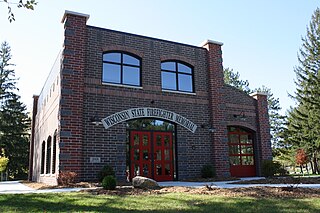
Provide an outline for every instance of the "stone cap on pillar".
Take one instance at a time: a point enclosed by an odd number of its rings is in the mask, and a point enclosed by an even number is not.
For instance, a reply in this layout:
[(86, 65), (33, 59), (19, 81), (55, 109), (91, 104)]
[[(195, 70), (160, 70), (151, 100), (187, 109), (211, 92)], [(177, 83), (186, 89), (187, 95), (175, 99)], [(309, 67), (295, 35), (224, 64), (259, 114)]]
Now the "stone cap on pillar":
[(208, 39), (204, 41), (199, 45), (202, 47), (208, 44), (214, 44), (222, 46), (224, 44), (222, 42), (211, 40)]
[(251, 96), (256, 99), (257, 99), (258, 96), (268, 96), (268, 93), (264, 92), (253, 92), (255, 93), (251, 93), (250, 96)]
[(88, 18), (89, 20), (90, 15), (76, 12), (67, 10), (65, 10), (65, 12), (61, 21), (61, 23), (64, 23), (65, 20), (67, 15), (72, 15), (76, 16), (85, 17), (87, 22)]

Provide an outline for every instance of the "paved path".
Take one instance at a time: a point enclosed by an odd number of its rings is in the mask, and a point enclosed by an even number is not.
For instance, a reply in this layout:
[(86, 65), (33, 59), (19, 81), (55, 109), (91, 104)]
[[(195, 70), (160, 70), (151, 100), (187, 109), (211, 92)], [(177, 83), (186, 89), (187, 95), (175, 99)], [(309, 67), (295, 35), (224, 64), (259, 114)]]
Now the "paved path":
[[(6, 181), (4, 182), (0, 182), (0, 194), (13, 194), (36, 193), (53, 193), (68, 192), (72, 192), (84, 190), (90, 188), (69, 188), (53, 189), (49, 189), (37, 190), (29, 187), (23, 184), (18, 181)], [(199, 188), (208, 185), (212, 187), (223, 188), (229, 188), (252, 187), (259, 186), (280, 187), (286, 187), (291, 185), (289, 184), (232, 184), (232, 182), (238, 182), (236, 181), (214, 182), (192, 182), (172, 181), (167, 182), (159, 182), (159, 186), (179, 186), (192, 187)], [(320, 184), (299, 184), (298, 187), (313, 188), (320, 188)], [(241, 180), (246, 180), (261, 179), (261, 177), (255, 177), (251, 178), (241, 178)]]
[[(292, 185), (290, 184), (236, 184), (232, 184), (233, 182), (237, 182), (240, 180), (235, 180), (237, 181), (231, 181), (211, 182), (187, 182), (177, 181), (163, 182), (159, 182), (160, 187), (161, 186), (182, 186), (199, 188), (208, 185), (212, 187), (221, 188), (232, 188), (251, 187), (263, 186), (274, 187), (287, 187)], [(320, 184), (299, 184), (298, 187), (309, 188), (320, 188)], [(241, 178), (241, 180), (251, 180), (264, 179), (264, 177), (252, 177), (248, 178)]]
[(3, 181), (5, 182), (0, 182), (0, 194), (16, 194), (35, 193), (52, 193), (67, 192), (80, 191), (84, 189), (85, 188), (70, 188), (52, 189), (47, 189), (37, 190), (29, 187), (23, 184), (18, 181)]

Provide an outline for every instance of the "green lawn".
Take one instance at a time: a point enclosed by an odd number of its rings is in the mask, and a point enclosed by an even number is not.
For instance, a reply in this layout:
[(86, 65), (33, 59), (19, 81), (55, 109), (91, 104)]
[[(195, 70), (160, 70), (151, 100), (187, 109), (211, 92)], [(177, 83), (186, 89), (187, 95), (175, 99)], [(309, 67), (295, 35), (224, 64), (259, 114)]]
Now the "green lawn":
[(258, 199), (246, 197), (238, 197), (232, 198), (220, 196), (206, 195), (199, 195), (184, 193), (173, 193), (154, 195), (141, 195), (135, 196), (131, 195), (121, 196), (99, 195), (93, 195), (85, 193), (58, 193), (54, 194), (50, 194), (0, 195), (0, 212), (173, 212), (230, 212), (234, 213), (239, 212), (253, 212), (257, 213), (264, 212), (320, 212), (320, 198), (316, 199), (269, 199), (271, 198)]

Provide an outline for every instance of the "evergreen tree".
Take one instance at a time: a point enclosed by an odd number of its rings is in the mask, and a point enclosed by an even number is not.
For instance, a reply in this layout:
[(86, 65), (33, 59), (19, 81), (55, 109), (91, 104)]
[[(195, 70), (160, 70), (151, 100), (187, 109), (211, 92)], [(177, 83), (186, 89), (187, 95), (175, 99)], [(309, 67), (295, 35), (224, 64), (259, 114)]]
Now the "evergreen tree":
[(7, 173), (11, 179), (23, 178), (27, 176), (28, 157), (30, 120), (26, 112), (26, 106), (20, 102), (20, 97), (16, 93), (17, 91), (15, 73), (13, 69), (13, 65), (10, 63), (11, 57), (11, 50), (7, 42), (1, 44), (0, 53), (0, 149), (3, 149), (6, 157), (8, 157), (9, 161), (7, 168)]
[(307, 35), (302, 40), (303, 44), (299, 51), (298, 60), (300, 65), (295, 68), (296, 78), (295, 84), (297, 86), (295, 94), (291, 96), (295, 99), (297, 106), (289, 113), (287, 129), (288, 133), (285, 140), (292, 145), (292, 149), (304, 148), (306, 150), (307, 154), (312, 160), (312, 167), (313, 173), (319, 173), (319, 168), (318, 163), (320, 148), (320, 71), (320, 11), (318, 7), (312, 16), (309, 26), (307, 28)]
[(249, 88), (249, 84), (248, 80), (244, 80), (246, 81), (240, 79), (240, 75), (239, 73), (234, 71), (234, 70), (229, 68), (225, 68), (224, 71), (224, 82), (229, 85), (235, 87), (240, 90), (245, 92), (245, 93), (249, 94), (253, 91)]
[(17, 79), (15, 77), (15, 73), (13, 67), (14, 65), (10, 63), (11, 57), (12, 59), (11, 53), (11, 49), (8, 43), (4, 41), (1, 45), (0, 50), (0, 102), (1, 100), (0, 105), (3, 100), (4, 100), (10, 97), (15, 89), (16, 89), (16, 83)]
[(254, 92), (262, 92), (267, 94), (268, 108), (269, 119), (270, 127), (271, 141), (273, 148), (277, 148), (282, 146), (283, 141), (282, 141), (281, 137), (280, 137), (284, 129), (285, 121), (285, 116), (281, 115), (280, 112), (281, 108), (279, 98), (275, 98), (270, 88), (268, 88), (264, 85), (260, 88), (258, 88), (254, 89)]

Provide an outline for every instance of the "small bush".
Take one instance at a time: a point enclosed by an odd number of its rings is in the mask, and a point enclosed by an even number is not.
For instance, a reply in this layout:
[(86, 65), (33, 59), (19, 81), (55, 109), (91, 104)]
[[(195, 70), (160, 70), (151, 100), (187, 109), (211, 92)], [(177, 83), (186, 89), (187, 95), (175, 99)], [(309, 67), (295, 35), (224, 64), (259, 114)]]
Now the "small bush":
[(212, 178), (216, 176), (215, 167), (214, 169), (213, 165), (206, 164), (208, 165), (204, 165), (201, 170), (201, 174), (202, 178)]
[(75, 183), (75, 178), (77, 177), (77, 173), (69, 171), (62, 171), (64, 172), (60, 172), (57, 180), (59, 185), (66, 186), (70, 185), (71, 183)]
[(115, 177), (115, 173), (112, 167), (108, 165), (105, 165), (98, 174), (98, 178), (101, 183), (106, 176), (111, 176)]
[(285, 173), (280, 163), (275, 161), (269, 160), (264, 160), (262, 163), (262, 175), (266, 177), (272, 177), (276, 174), (281, 174)]
[(114, 176), (109, 175), (105, 177), (104, 176), (102, 183), (102, 187), (105, 189), (110, 190), (114, 190), (116, 187), (116, 180)]

